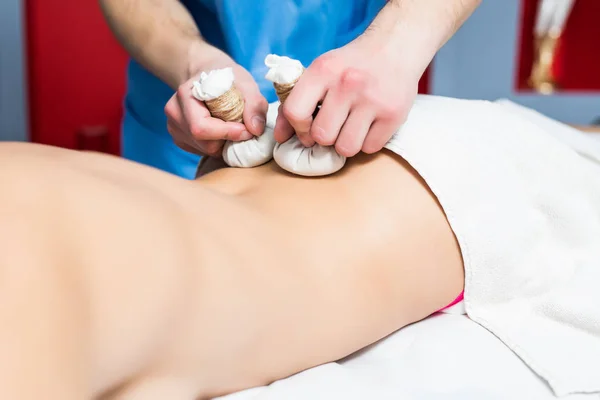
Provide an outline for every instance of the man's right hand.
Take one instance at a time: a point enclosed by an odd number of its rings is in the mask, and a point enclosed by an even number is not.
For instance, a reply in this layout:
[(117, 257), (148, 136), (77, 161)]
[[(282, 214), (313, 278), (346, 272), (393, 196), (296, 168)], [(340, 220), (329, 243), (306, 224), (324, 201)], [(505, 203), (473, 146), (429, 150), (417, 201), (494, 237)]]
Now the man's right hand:
[[(232, 60), (229, 56), (219, 50), (215, 50), (215, 57), (196, 68), (190, 79), (181, 84), (176, 92), (165, 106), (165, 112), (167, 116), (167, 127), (176, 144), (186, 151), (206, 156), (220, 157), (225, 140), (236, 141), (243, 141), (262, 134), (264, 130), (268, 105), (266, 100), (259, 90), (258, 86), (250, 73)], [(201, 72), (227, 67), (233, 68), (236, 87), (241, 93), (245, 101), (245, 108), (243, 114), (243, 123), (227, 122), (211, 117), (210, 113), (204, 103), (192, 96), (193, 81), (198, 80)]]

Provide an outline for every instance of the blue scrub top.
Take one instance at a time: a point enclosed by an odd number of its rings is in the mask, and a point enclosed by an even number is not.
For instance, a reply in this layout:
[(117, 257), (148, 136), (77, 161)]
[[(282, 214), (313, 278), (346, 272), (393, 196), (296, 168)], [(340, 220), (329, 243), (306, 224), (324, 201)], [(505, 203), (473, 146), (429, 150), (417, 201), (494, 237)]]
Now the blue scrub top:
[[(385, 0), (181, 0), (193, 16), (205, 40), (224, 51), (253, 75), (263, 94), (269, 102), (277, 100), (272, 83), (263, 78), (268, 70), (264, 64), (264, 56), (271, 53), (288, 56), (299, 60), (307, 67), (316, 58), (327, 51), (343, 46), (364, 32), (375, 16), (385, 4)], [(125, 102), (125, 115), (123, 123), (122, 151), (124, 157), (190, 179), (194, 177), (199, 158), (178, 148), (167, 131), (164, 107), (174, 91), (133, 60), (128, 67), (128, 87)]]

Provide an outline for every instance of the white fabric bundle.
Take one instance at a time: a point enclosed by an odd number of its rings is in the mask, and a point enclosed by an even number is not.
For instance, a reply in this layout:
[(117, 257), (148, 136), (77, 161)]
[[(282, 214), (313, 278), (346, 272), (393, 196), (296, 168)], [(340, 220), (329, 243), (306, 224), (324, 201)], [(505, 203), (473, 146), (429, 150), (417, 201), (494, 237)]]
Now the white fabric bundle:
[(309, 176), (323, 176), (332, 174), (340, 170), (345, 164), (346, 158), (338, 154), (335, 150), (333, 146), (323, 146), (316, 144), (310, 147), (305, 147), (294, 134), (287, 142), (281, 144), (277, 144), (274, 150), (274, 160), (281, 168), (296, 175)]
[[(332, 174), (340, 170), (345, 164), (346, 158), (338, 154), (333, 146), (323, 146), (319, 144), (315, 144), (310, 147), (305, 147), (295, 134), (287, 141), (281, 144), (277, 143), (274, 150), (274, 158), (276, 163), (283, 169), (294, 174), (306, 176), (322, 176)], [(275, 83), (285, 85), (293, 84), (299, 79), (305, 69), (298, 60), (271, 54), (266, 57), (265, 64), (270, 68), (265, 78)]]
[(265, 77), (268, 80), (274, 83), (285, 85), (286, 84), (291, 84), (297, 81), (304, 72), (304, 67), (299, 60), (292, 59), (286, 56), (281, 56), (273, 54), (268, 54), (265, 59), (265, 64), (269, 69)]
[[(310, 147), (304, 147), (295, 135), (284, 143), (280, 144), (276, 142), (273, 136), (279, 102), (269, 104), (265, 129), (262, 135), (248, 140), (239, 142), (227, 141), (222, 152), (223, 159), (228, 166), (232, 167), (247, 168), (259, 166), (274, 158), (276, 163), (283, 169), (294, 174), (305, 176), (321, 176), (333, 174), (342, 168), (346, 162), (346, 158), (338, 154), (333, 146), (323, 146), (316, 144)], [(212, 100), (223, 94), (230, 89), (234, 82), (232, 68), (228, 68), (221, 70), (215, 70), (208, 73), (202, 73), (200, 81), (194, 82), (193, 96), (197, 99), (203, 101)], [(265, 78), (279, 84), (290, 84), (296, 82), (301, 75), (304, 69), (299, 61), (275, 55), (268, 55), (264, 62), (270, 68)]]
[(224, 146), (222, 153), (223, 160), (231, 167), (248, 168), (259, 166), (273, 159), (274, 150), (277, 143), (274, 138), (273, 134), (274, 132), (273, 128), (277, 117), (277, 104), (270, 104), (267, 115), (267, 121), (265, 129), (262, 135), (245, 141), (233, 142), (235, 141), (227, 141)]
[[(270, 161), (273, 157), (273, 150), (276, 143), (273, 137), (273, 129), (265, 130), (263, 135), (241, 142), (226, 141), (222, 153), (223, 159), (229, 166), (234, 167), (246, 168), (258, 166)], [(199, 81), (194, 81), (193, 86), (192, 95), (197, 99), (201, 101), (208, 101), (216, 99), (227, 92), (232, 86), (234, 82), (234, 74), (232, 68), (225, 68), (223, 69), (213, 70), (208, 73), (202, 72)]]
[(213, 70), (208, 73), (202, 72), (199, 80), (193, 82), (193, 86), (192, 93), (195, 98), (201, 101), (208, 101), (216, 99), (230, 90), (234, 82), (234, 74), (232, 68), (225, 68), (221, 69)]

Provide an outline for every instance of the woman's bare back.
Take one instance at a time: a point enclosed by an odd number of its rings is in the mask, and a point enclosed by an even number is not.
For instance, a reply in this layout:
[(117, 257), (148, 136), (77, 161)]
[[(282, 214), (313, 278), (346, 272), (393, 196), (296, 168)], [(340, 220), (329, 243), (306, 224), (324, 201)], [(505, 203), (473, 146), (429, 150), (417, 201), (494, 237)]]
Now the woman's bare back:
[[(18, 244), (27, 243), (28, 254), (39, 255), (31, 264), (45, 273), (60, 276), (77, 281), (74, 297), (84, 304), (69, 311), (83, 331), (71, 334), (89, 348), (90, 364), (92, 395), (119, 384), (111, 398), (160, 386), (217, 394), (270, 382), (315, 365), (344, 357), (409, 323), (419, 320), (453, 300), (462, 288), (462, 264), (455, 240), (442, 212), (428, 188), (402, 160), (383, 152), (376, 156), (358, 156), (338, 175), (317, 179), (294, 177), (271, 164), (250, 170), (224, 169), (192, 182), (113, 157), (29, 145), (3, 144), (0, 148), (0, 186), (13, 197), (0, 203), (14, 218), (0, 232)], [(17, 246), (0, 254), (0, 266), (22, 265), (26, 250)], [(26, 215), (32, 229), (13, 235)], [(50, 261), (70, 268), (49, 268)], [(165, 384), (165, 376), (178, 378)], [(43, 206), (31, 199), (43, 199)], [(56, 362), (70, 362), (64, 357)]]

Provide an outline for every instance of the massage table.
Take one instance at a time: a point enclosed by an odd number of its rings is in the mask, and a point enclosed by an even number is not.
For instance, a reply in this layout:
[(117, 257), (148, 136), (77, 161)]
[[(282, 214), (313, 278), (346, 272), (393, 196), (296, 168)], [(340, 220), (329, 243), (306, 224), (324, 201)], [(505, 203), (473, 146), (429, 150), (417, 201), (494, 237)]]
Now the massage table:
[[(218, 398), (220, 400), (357, 400), (520, 400), (550, 400), (556, 398), (544, 381), (536, 375), (496, 337), (464, 315), (436, 314), (424, 320), (404, 328), (363, 350), (337, 362), (325, 364), (305, 371), (267, 386), (247, 390)], [(598, 399), (597, 395), (580, 395), (562, 397), (567, 400)]]

